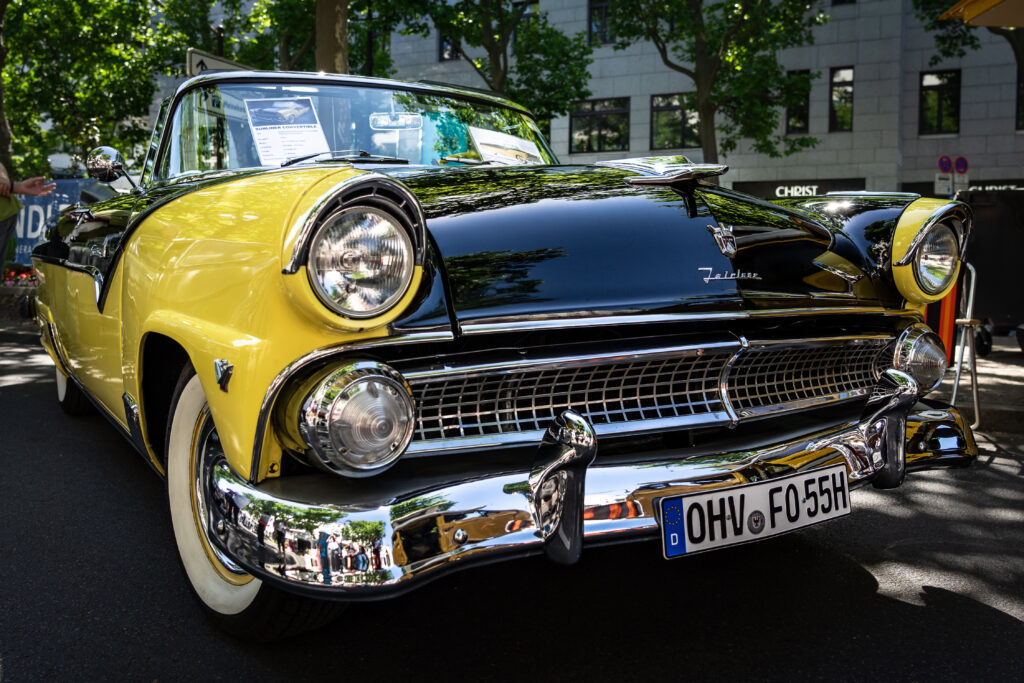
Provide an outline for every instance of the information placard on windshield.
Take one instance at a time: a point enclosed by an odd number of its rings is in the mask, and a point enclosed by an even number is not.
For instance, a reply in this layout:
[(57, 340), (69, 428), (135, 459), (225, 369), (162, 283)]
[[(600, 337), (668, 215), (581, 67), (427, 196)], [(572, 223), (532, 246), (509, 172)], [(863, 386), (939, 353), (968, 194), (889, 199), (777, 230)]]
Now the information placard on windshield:
[(289, 98), (245, 99), (247, 114), (261, 164), (267, 166), (275, 166), (287, 159), (306, 154), (326, 153), (330, 150), (311, 98), (307, 97)]

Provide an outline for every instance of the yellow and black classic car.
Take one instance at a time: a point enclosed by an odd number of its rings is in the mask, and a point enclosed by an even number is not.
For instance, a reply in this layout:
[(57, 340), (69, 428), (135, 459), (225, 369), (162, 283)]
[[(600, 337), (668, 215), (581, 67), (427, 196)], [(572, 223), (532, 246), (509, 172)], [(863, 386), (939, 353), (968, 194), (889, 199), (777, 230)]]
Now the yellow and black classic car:
[[(198, 76), (184, 83), (162, 108), (136, 188), (108, 200), (69, 208), (32, 257), (42, 280), (34, 307), (44, 344), (55, 362), (59, 403), (71, 414), (96, 409), (111, 420), (166, 482), (171, 519), (184, 570), (199, 600), (226, 628), (249, 637), (272, 638), (320, 625), (347, 602), (391, 596), (459, 567), (539, 553), (573, 564), (585, 546), (636, 539), (671, 558), (757, 540), (851, 513), (857, 486), (897, 487), (912, 468), (967, 464), (977, 454), (972, 434), (957, 410), (925, 398), (945, 375), (947, 353), (922, 318), (924, 305), (944, 297), (956, 279), (972, 220), (966, 205), (897, 193), (852, 192), (768, 202), (723, 188), (717, 181), (726, 168), (670, 157), (628, 159), (587, 166), (560, 165), (528, 111), (496, 95), (433, 85), (328, 75), (236, 72)], [(122, 157), (112, 148), (98, 148), (88, 158), (89, 175), (108, 182), (126, 175)]]

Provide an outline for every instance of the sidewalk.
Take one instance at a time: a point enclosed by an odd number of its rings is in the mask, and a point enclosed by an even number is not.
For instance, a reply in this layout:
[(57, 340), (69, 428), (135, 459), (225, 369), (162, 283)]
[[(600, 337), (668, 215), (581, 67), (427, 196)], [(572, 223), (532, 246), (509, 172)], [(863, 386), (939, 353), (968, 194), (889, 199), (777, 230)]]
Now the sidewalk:
[[(992, 352), (983, 358), (979, 358), (977, 363), (981, 419), (978, 432), (1024, 433), (1024, 352), (1020, 349), (1016, 337), (995, 337)], [(969, 367), (966, 361), (963, 367), (957, 397), (957, 405), (969, 419), (973, 419), (973, 399)], [(953, 374), (951, 370), (933, 396), (948, 401), (952, 392)]]

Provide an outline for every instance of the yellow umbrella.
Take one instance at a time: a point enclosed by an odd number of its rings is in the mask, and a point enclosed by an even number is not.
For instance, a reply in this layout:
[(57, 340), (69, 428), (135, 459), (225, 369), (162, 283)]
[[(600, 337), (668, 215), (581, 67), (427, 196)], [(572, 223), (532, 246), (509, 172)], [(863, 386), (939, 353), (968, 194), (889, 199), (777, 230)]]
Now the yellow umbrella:
[(1001, 27), (1024, 27), (1024, 0), (961, 0), (940, 16), (940, 19), (960, 19), (966, 24), (972, 26)]

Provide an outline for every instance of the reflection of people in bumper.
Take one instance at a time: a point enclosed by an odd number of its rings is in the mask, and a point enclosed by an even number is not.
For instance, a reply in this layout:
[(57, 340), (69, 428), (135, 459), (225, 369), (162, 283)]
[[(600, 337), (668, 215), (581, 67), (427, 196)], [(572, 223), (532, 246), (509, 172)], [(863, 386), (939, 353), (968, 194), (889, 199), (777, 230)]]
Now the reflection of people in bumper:
[(319, 533), (318, 544), (321, 570), (323, 575), (325, 584), (331, 585), (331, 575), (329, 555), (329, 537), (326, 532), (320, 531)]

